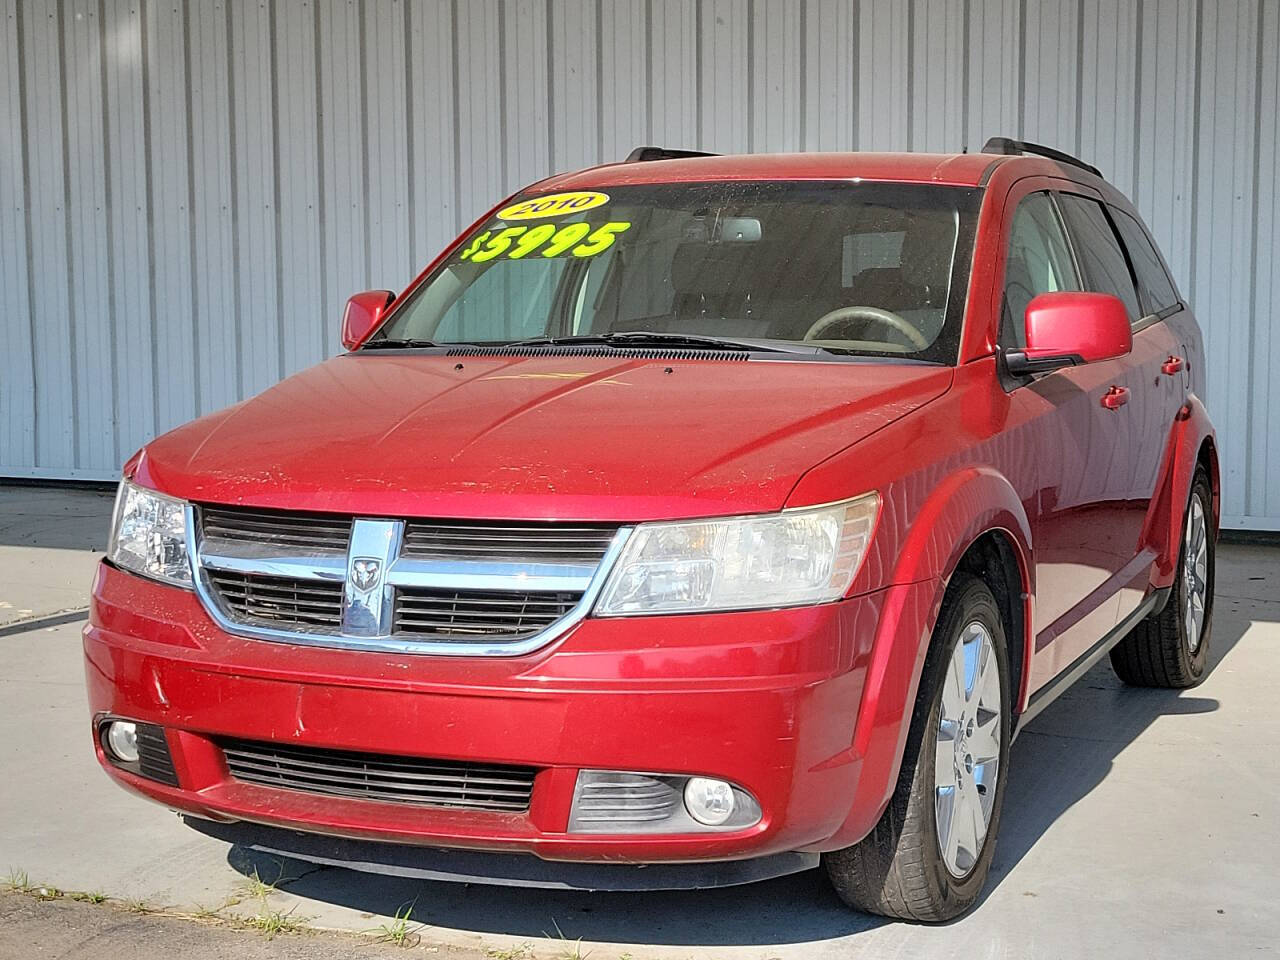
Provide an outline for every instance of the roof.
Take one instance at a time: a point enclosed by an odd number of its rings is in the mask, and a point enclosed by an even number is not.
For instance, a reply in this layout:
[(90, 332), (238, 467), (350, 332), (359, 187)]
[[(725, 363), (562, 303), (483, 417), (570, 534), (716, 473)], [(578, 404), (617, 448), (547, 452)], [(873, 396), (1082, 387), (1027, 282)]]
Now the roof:
[(843, 153), (797, 153), (709, 156), (604, 165), (556, 176), (537, 185), (539, 189), (574, 189), (677, 181), (845, 179), (883, 180), (973, 186), (980, 185), (986, 172), (995, 164), (1006, 162), (1029, 162), (1022, 159), (981, 154), (948, 154), (847, 152)]

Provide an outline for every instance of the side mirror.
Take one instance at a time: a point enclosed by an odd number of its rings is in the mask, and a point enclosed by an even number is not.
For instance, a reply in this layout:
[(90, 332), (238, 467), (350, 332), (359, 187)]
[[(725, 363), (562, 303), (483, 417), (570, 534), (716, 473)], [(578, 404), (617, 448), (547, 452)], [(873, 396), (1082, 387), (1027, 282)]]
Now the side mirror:
[(1069, 366), (1108, 360), (1128, 354), (1132, 348), (1131, 326), (1124, 303), (1113, 295), (1088, 292), (1054, 292), (1037, 295), (1028, 305), (1025, 315), (1025, 349), (1005, 352), (1006, 365), (1013, 375), (1022, 376)]
[(383, 290), (359, 292), (349, 298), (343, 316), (341, 333), (342, 343), (347, 350), (355, 350), (375, 328), (385, 314), (387, 308), (395, 299), (394, 292)]

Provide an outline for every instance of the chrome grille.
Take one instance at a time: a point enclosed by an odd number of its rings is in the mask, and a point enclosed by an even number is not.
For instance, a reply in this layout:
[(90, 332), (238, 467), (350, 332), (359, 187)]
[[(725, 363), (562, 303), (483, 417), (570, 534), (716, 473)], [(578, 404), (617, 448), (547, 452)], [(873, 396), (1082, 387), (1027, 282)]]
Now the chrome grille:
[(536, 769), (531, 767), (384, 755), (229, 739), (221, 744), (231, 776), (242, 782), (325, 795), (417, 805), (504, 812), (520, 812), (528, 810)]
[(458, 638), (504, 636), (516, 639), (533, 634), (550, 626), (570, 612), (581, 598), (581, 593), (566, 592), (496, 591), (467, 591), (401, 588), (395, 592), (394, 633), (423, 634)]
[(606, 554), (617, 528), (552, 523), (454, 524), (435, 522), (410, 521), (406, 524), (402, 556), (418, 559), (496, 561), (514, 563), (551, 563), (595, 566)]
[(203, 539), (258, 544), (316, 553), (336, 553), (345, 554), (352, 529), (352, 518), (332, 515), (270, 511), (233, 507), (205, 506), (201, 511)]
[(341, 625), (343, 589), (342, 582), (291, 578), (210, 569), (208, 573), (210, 584), (226, 609), (242, 622), (256, 622), (276, 626), (337, 629)]
[(210, 505), (187, 508), (196, 568), (195, 586), (207, 610), (222, 629), (267, 640), (404, 653), (509, 656), (530, 652), (585, 615), (630, 530), (613, 526), (580, 522), (518, 521), (401, 520)]

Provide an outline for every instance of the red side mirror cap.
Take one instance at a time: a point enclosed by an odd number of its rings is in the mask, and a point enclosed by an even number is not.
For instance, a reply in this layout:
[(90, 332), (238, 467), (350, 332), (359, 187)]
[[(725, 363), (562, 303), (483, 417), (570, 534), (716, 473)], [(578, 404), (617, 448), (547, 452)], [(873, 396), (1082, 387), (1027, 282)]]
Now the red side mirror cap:
[(1005, 353), (1010, 372), (1019, 375), (1041, 372), (1064, 366), (1104, 361), (1126, 355), (1132, 348), (1132, 333), (1130, 320), (1123, 302), (1117, 297), (1107, 294), (1087, 292), (1056, 292), (1037, 295), (1028, 305), (1025, 315), (1026, 348)]
[(359, 346), (378, 325), (396, 296), (393, 292), (384, 290), (375, 290), (358, 293), (349, 298), (344, 312), (341, 335), (344, 348), (352, 350)]

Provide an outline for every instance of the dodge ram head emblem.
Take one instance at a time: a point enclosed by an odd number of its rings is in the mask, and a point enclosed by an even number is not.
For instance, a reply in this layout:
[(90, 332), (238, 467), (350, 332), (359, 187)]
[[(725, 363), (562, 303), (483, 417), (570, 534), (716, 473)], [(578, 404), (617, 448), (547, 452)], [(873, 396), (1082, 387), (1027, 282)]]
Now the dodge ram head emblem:
[(381, 560), (374, 558), (357, 558), (352, 561), (351, 572), (351, 581), (358, 590), (365, 592), (372, 590), (379, 582), (381, 571)]

